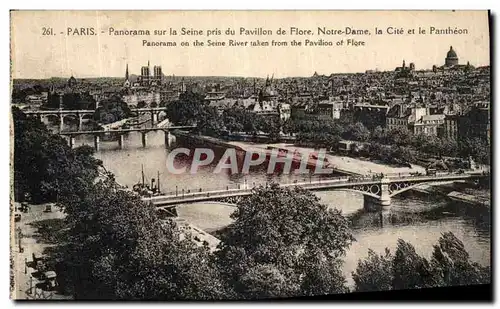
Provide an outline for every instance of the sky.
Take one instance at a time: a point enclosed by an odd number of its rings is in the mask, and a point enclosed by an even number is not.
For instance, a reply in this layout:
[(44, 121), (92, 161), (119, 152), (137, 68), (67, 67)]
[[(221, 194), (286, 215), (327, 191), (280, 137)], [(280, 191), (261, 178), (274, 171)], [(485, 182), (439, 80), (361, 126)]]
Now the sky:
[[(11, 72), (13, 78), (88, 77), (123, 77), (128, 63), (130, 74), (140, 74), (140, 67), (150, 62), (152, 67), (161, 64), (164, 75), (189, 76), (235, 76), (264, 77), (274, 74), (275, 78), (298, 76), (310, 76), (315, 72), (322, 74), (360, 72), (373, 69), (392, 70), (405, 60), (407, 65), (413, 61), (417, 69), (429, 69), (434, 65), (442, 65), (447, 52), (452, 45), (462, 65), (468, 62), (475, 66), (490, 65), (488, 11), (218, 11), (13, 11), (11, 15)], [(289, 41), (294, 40), (331, 41), (335, 46), (239, 47), (194, 47), (192, 43), (195, 39), (206, 44), (208, 40), (226, 42), (230, 39), (241, 41), (270, 40)], [(155, 30), (175, 29), (179, 32), (182, 27), (204, 31), (204, 35), (164, 36), (122, 36), (110, 35), (109, 29), (124, 30), (149, 30), (152, 35)], [(347, 27), (369, 30), (372, 35), (317, 35), (317, 27), (331, 29), (343, 29)], [(419, 27), (429, 31), (429, 27), (466, 29), (468, 34), (440, 35), (418, 34)], [(250, 30), (260, 27), (274, 31), (272, 36), (238, 36), (240, 26)], [(281, 28), (288, 32), (291, 27), (311, 30), (314, 35), (276, 35), (276, 29)], [(150, 41), (175, 41), (178, 47), (143, 47), (143, 39)], [(365, 46), (337, 46), (336, 41), (351, 39), (365, 42)], [(74, 33), (74, 28), (94, 29), (95, 35), (67, 35), (68, 28)], [(388, 27), (399, 29), (403, 28), (404, 34), (390, 34), (374, 35), (375, 27), (385, 32)], [(220, 30), (222, 35), (205, 36), (207, 30)], [(236, 30), (237, 35), (230, 37), (223, 34), (229, 28)], [(192, 46), (181, 48), (180, 41), (188, 41)], [(416, 34), (407, 34), (408, 29), (415, 29)], [(45, 31), (45, 36), (43, 28), (52, 29), (52, 33)]]

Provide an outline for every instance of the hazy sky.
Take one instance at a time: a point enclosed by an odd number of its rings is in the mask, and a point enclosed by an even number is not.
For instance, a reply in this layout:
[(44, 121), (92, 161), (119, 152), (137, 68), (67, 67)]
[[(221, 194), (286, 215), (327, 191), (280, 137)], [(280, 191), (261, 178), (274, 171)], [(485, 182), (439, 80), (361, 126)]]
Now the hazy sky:
[[(183, 76), (264, 76), (274, 74), (276, 78), (291, 76), (311, 76), (316, 70), (320, 75), (341, 72), (363, 72), (368, 69), (391, 70), (400, 65), (403, 59), (408, 63), (414, 62), (417, 69), (430, 68), (435, 64), (441, 66), (451, 45), (457, 53), (461, 64), (470, 63), (476, 66), (489, 65), (489, 28), (487, 11), (265, 11), (69, 11), (19, 11), (11, 13), (11, 50), (13, 78), (46, 78), (56, 76), (67, 77), (73, 74), (76, 78), (106, 76), (123, 77), (128, 62), (130, 74), (139, 74), (141, 66), (150, 61), (152, 70), (153, 65), (161, 65), (164, 74)], [(227, 41), (231, 39), (240, 41), (271, 40), (289, 41), (293, 39), (316, 41), (320, 39), (335, 42), (349, 38), (366, 42), (364, 47), (333, 46), (329, 47), (180, 47), (180, 41)], [(204, 30), (204, 36), (109, 36), (109, 27), (119, 30), (156, 30), (179, 29), (183, 27)], [(316, 33), (319, 26), (329, 29), (343, 29), (347, 27), (370, 30), (372, 36), (350, 35), (321, 36)], [(428, 32), (430, 27), (467, 29), (468, 34), (444, 35), (417, 34), (420, 26)], [(252, 30), (257, 27), (272, 30), (273, 36), (239, 36), (240, 26)], [(289, 32), (290, 27), (313, 30), (314, 35), (277, 36), (276, 31), (280, 27)], [(69, 28), (94, 28), (97, 35), (81, 36), (60, 35)], [(143, 47), (143, 39), (150, 41), (177, 41), (177, 47)], [(388, 27), (401, 28), (406, 32), (402, 35), (395, 34), (374, 35), (375, 26), (385, 32)], [(221, 30), (223, 35), (207, 37), (205, 33), (207, 29)], [(228, 27), (235, 29), (237, 35), (231, 38), (223, 34)], [(43, 27), (53, 29), (54, 35), (43, 35)], [(408, 34), (407, 30), (415, 27), (415, 35)]]

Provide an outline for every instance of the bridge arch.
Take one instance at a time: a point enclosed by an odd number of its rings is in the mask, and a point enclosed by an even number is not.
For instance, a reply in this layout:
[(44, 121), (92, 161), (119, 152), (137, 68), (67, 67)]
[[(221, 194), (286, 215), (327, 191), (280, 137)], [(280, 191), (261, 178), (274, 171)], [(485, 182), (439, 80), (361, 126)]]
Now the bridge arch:
[(82, 114), (80, 114), (81, 120), (93, 120), (94, 118), (94, 114), (86, 113)]
[(77, 114), (64, 114), (63, 116), (62, 114), (62, 119), (63, 123), (67, 123), (69, 121), (73, 121), (77, 123), (79, 122), (79, 118)]
[(401, 183), (392, 183), (389, 187), (390, 195), (389, 195), (391, 198), (397, 195), (422, 185), (430, 185), (428, 184), (434, 185), (447, 184), (457, 182), (463, 182), (466, 180), (464, 179), (457, 179), (459, 180), (435, 181), (424, 182), (414, 183), (403, 182)]
[(348, 191), (353, 192), (364, 195), (365, 196), (369, 196), (378, 199), (380, 199), (380, 196), (372, 193), (359, 190), (350, 188), (336, 188), (332, 190), (341, 191)]
[(198, 203), (203, 204), (213, 204), (226, 206), (233, 207), (237, 208), (237, 203), (230, 202), (224, 201), (203, 201)]
[[(60, 117), (56, 114), (47, 114), (43, 115), (43, 114), (41, 115), (42, 121), (51, 123), (56, 124), (58, 124), (60, 121)], [(43, 120), (44, 118), (45, 120), (45, 121)]]

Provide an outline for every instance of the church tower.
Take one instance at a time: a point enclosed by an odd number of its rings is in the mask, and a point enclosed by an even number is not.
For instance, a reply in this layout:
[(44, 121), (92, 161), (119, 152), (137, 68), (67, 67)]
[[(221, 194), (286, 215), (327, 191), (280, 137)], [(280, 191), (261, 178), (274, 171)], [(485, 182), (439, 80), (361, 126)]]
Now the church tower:
[(127, 62), (125, 76), (125, 80), (123, 86), (123, 87), (128, 88), (130, 87), (129, 72), (128, 68), (128, 64)]
[(184, 81), (184, 78), (182, 78), (181, 88), (180, 92), (183, 93), (187, 92), (187, 88)]

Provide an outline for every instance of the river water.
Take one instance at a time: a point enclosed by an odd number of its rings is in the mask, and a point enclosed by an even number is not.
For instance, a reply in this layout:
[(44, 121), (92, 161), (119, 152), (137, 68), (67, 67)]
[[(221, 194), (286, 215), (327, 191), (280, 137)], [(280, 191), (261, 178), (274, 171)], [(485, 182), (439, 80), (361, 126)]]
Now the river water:
[[(355, 270), (358, 260), (366, 257), (369, 248), (381, 253), (387, 247), (393, 250), (399, 237), (413, 244), (419, 253), (429, 256), (441, 233), (451, 231), (462, 240), (472, 259), (483, 265), (490, 265), (490, 212), (479, 207), (469, 206), (427, 195), (410, 193), (393, 198), (390, 218), (381, 219), (378, 213), (368, 213), (363, 210), (363, 196), (354, 192), (342, 191), (314, 192), (329, 207), (340, 209), (351, 221), (353, 234), (356, 239), (345, 256), (344, 271), (351, 284), (350, 273)], [(269, 176), (262, 172), (255, 171), (246, 176), (234, 176), (227, 173), (213, 174), (213, 166), (202, 169), (195, 174), (185, 173), (177, 175), (169, 174), (166, 167), (166, 160), (169, 150), (164, 146), (164, 132), (149, 132), (147, 138), (148, 144), (146, 148), (142, 147), (140, 133), (131, 133), (125, 137), (124, 149), (119, 150), (117, 141), (101, 142), (100, 151), (96, 153), (96, 157), (102, 160), (105, 167), (116, 175), (116, 179), (119, 183), (130, 187), (141, 180), (141, 166), (148, 181), (160, 174), (161, 192), (177, 192), (181, 194), (182, 190), (203, 190), (233, 188), (243, 184), (263, 184), (270, 181), (291, 182), (295, 180), (307, 181), (310, 177), (302, 175)], [(178, 215), (196, 226), (210, 233), (231, 223), (230, 215), (234, 209), (232, 206), (213, 203), (199, 203), (190, 205), (177, 206)], [(93, 144), (92, 137), (81, 136), (76, 139), (76, 145)]]

